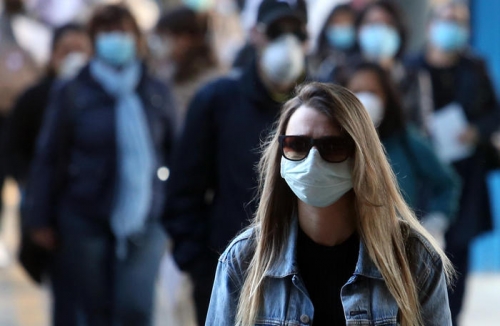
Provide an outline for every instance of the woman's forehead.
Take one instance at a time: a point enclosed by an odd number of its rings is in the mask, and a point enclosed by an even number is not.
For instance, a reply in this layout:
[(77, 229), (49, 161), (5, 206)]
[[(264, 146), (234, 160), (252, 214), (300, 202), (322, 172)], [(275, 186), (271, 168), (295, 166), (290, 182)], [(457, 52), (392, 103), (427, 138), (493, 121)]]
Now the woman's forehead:
[(307, 135), (313, 137), (319, 137), (331, 135), (340, 135), (340, 126), (328, 116), (324, 113), (317, 109), (309, 106), (302, 105), (291, 115), (286, 130), (286, 134), (303, 135)]

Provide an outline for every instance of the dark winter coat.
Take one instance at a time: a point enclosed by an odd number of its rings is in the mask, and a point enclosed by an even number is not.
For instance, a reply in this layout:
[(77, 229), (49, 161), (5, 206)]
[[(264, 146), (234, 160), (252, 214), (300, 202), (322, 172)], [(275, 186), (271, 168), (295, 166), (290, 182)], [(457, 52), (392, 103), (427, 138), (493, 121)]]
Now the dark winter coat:
[[(37, 151), (30, 175), (27, 190), (25, 224), (30, 228), (53, 226), (55, 217), (61, 208), (102, 224), (108, 224), (112, 212), (118, 175), (115, 110), (115, 101), (91, 75), (87, 66), (76, 78), (57, 87), (52, 95), (39, 138)], [(173, 109), (169, 90), (161, 83), (143, 73), (137, 89), (146, 114), (155, 148), (158, 168), (168, 164), (173, 139), (172, 116)], [(165, 183), (156, 177), (152, 180), (153, 194), (150, 215), (151, 219), (158, 218), (163, 210), (165, 198)]]

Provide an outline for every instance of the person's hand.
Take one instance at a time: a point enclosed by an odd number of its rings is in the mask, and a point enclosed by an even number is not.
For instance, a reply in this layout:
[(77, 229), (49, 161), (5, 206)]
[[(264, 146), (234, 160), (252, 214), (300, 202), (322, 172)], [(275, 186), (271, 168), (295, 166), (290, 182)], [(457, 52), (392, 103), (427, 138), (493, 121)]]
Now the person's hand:
[(470, 145), (474, 145), (478, 143), (479, 141), (479, 132), (476, 126), (469, 125), (467, 129), (462, 132), (459, 137), (459, 141), (463, 144)]
[(57, 245), (57, 238), (56, 233), (54, 229), (49, 227), (43, 227), (45, 228), (41, 228), (33, 230), (30, 235), (34, 243), (43, 248), (47, 250), (52, 251), (56, 249)]
[(421, 223), (424, 228), (433, 236), (441, 248), (444, 249), (446, 244), (445, 239), (445, 234), (449, 226), (449, 221), (444, 214), (438, 212), (434, 212), (426, 215), (422, 218)]
[(491, 135), (491, 139), (490, 140), (493, 145), (494, 146), (496, 150), (500, 152), (500, 131), (496, 131)]

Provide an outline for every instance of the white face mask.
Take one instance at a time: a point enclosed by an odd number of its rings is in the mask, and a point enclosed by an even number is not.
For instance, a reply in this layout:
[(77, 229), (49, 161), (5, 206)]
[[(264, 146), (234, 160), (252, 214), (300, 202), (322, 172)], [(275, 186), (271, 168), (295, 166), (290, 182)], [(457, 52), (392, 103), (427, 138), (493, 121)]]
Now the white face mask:
[(83, 67), (84, 67), (88, 60), (88, 56), (84, 53), (80, 52), (72, 52), (67, 54), (61, 63), (58, 70), (58, 78), (65, 79), (70, 79), (76, 76)]
[(289, 33), (278, 38), (269, 44), (263, 51), (261, 59), (261, 66), (266, 77), (274, 83), (285, 86), (294, 83), (298, 79), (305, 69), (305, 54), (302, 45), (297, 37)]
[(368, 112), (375, 126), (378, 127), (382, 121), (384, 116), (384, 110), (383, 106), (382, 101), (379, 96), (373, 93), (369, 92), (360, 92), (355, 94)]
[(352, 171), (350, 159), (340, 163), (329, 163), (322, 159), (317, 149), (313, 147), (306, 158), (301, 161), (292, 161), (282, 157), (281, 162), (281, 175), (298, 198), (306, 204), (316, 207), (326, 207), (332, 205), (353, 187), (352, 182)]

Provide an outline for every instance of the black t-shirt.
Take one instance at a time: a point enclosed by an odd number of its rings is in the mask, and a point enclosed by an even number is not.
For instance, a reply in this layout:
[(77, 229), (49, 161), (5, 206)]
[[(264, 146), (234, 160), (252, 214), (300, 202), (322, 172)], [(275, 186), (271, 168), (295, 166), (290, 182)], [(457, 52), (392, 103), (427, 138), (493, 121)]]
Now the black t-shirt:
[(313, 326), (337, 326), (346, 324), (340, 293), (342, 287), (353, 274), (357, 262), (359, 250), (359, 238), (356, 232), (347, 240), (341, 244), (332, 247), (319, 245), (312, 240), (299, 228), (297, 251), (297, 259), (300, 273), (314, 307), (314, 311)]

